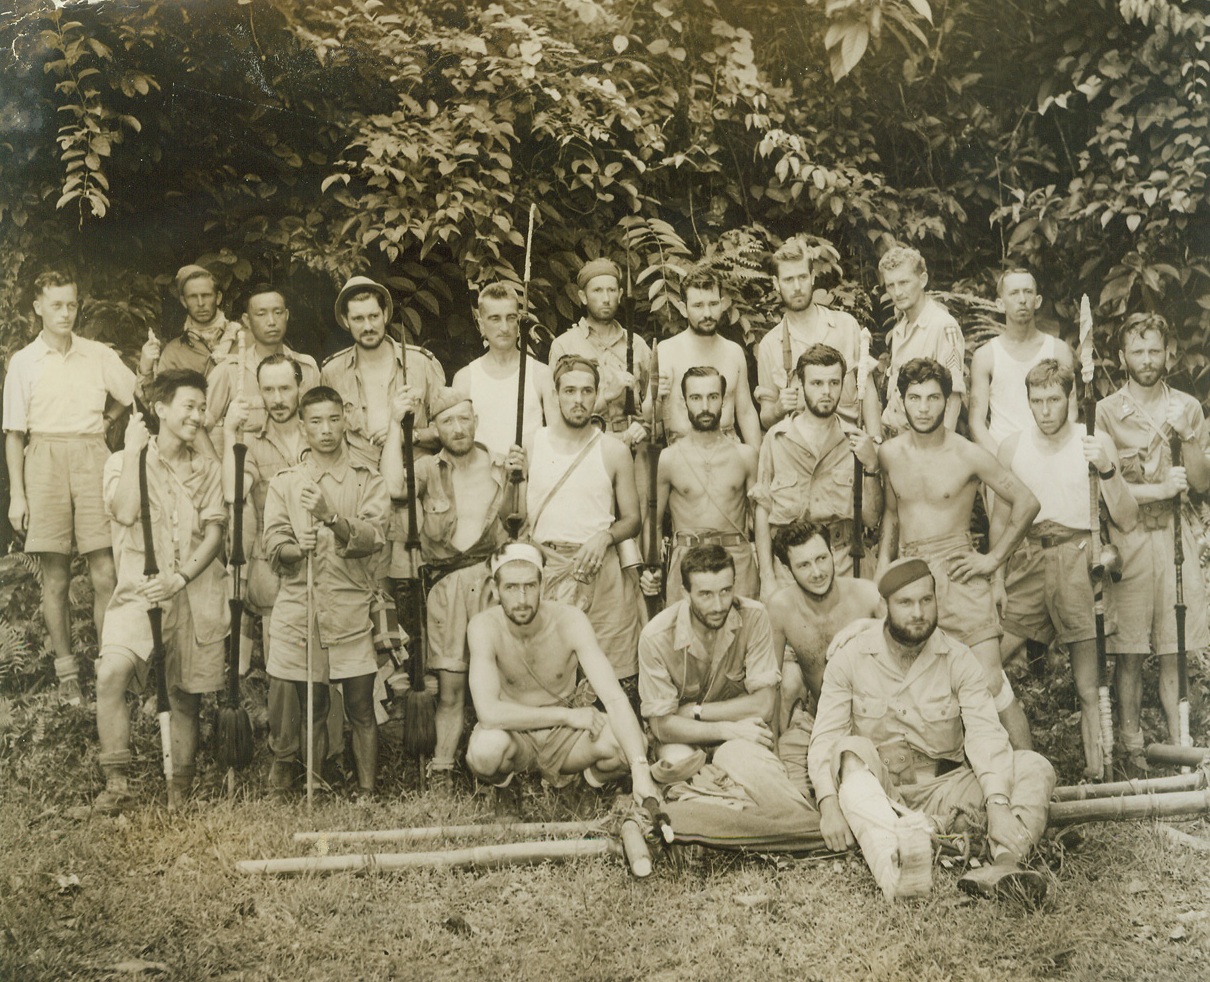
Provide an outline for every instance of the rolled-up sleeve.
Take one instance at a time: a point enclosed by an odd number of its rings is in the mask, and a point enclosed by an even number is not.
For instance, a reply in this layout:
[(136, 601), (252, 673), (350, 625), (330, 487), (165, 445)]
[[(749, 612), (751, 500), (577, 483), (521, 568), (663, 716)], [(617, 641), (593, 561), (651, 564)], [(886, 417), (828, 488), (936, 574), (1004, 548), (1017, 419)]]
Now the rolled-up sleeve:
[(671, 632), (643, 632), (640, 637), (638, 649), (639, 670), (638, 675), (641, 715), (647, 719), (659, 718), (675, 713), (680, 706), (679, 691), (667, 667), (667, 660), (671, 652)]
[(102, 345), (101, 363), (102, 376), (107, 393), (124, 406), (132, 405), (137, 378), (113, 349)]
[(782, 680), (778, 661), (773, 650), (771, 628), (767, 612), (763, 606), (754, 606), (745, 611), (745, 616), (751, 619), (747, 650), (745, 654), (745, 690), (750, 693), (777, 685)]

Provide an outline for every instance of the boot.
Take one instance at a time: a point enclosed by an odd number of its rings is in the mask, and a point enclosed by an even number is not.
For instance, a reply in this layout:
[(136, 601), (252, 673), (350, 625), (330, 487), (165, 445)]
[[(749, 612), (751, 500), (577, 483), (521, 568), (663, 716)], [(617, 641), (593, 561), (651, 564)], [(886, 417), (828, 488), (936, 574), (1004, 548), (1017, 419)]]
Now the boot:
[(958, 888), (973, 896), (984, 898), (1019, 902), (1027, 906), (1036, 907), (1045, 899), (1048, 885), (1045, 877), (1036, 871), (1023, 867), (1016, 857), (1006, 852), (996, 859), (992, 864), (969, 870), (958, 880)]
[(931, 891), (932, 853), (932, 827), (927, 817), (921, 813), (909, 811), (902, 815), (897, 814), (880, 783), (868, 770), (856, 770), (844, 775), (838, 794), (840, 807), (885, 898), (889, 901), (927, 897)]

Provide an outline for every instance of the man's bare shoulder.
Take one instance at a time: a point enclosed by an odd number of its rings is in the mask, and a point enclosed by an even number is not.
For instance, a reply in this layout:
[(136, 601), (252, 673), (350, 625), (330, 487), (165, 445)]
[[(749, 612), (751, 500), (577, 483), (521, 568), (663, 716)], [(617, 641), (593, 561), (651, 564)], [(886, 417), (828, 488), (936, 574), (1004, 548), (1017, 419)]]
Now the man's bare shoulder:
[(836, 581), (837, 587), (841, 589), (843, 595), (855, 605), (871, 611), (876, 611), (880, 609), (882, 599), (876, 586), (872, 581), (855, 577), (837, 577)]
[(611, 475), (623, 462), (632, 463), (633, 459), (629, 449), (624, 443), (609, 433), (601, 433), (599, 437), (603, 458)]
[(991, 344), (995, 339), (994, 337), (977, 348), (972, 357), (971, 367), (972, 373), (979, 372), (983, 374), (990, 374), (991, 365), (994, 353)]

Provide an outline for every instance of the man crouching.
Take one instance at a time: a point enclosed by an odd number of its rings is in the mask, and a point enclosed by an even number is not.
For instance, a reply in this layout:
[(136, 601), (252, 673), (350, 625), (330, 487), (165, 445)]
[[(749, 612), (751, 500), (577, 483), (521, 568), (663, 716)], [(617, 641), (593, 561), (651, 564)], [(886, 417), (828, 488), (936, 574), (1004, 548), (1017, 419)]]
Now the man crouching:
[[(502, 788), (511, 782), (514, 773), (536, 769), (551, 786), (564, 787), (581, 772), (590, 785), (597, 786), (631, 772), (635, 800), (659, 795), (651, 778), (642, 730), (586, 617), (578, 608), (541, 599), (543, 556), (530, 544), (515, 542), (504, 545), (491, 557), (491, 570), (501, 604), (476, 614), (468, 624), (469, 686), (479, 722), (469, 737), (466, 764), (480, 778)], [(607, 711), (605, 717), (591, 705), (577, 705), (577, 669), (581, 671)]]
[(985, 817), (992, 864), (967, 872), (958, 887), (975, 895), (1041, 900), (1046, 890), (1046, 879), (1021, 864), (1044, 832), (1055, 775), (1050, 762), (1032, 751), (1014, 751), (998, 718), (981, 667), (969, 648), (938, 629), (935, 584), (927, 563), (916, 557), (890, 564), (879, 580), (879, 591), (887, 602), (886, 620), (871, 620), (839, 646), (827, 661), (808, 758), (810, 775), (820, 805), (820, 831), (830, 849), (844, 850), (858, 843), (887, 900), (926, 896), (931, 889), (931, 832), (951, 833), (958, 817)]

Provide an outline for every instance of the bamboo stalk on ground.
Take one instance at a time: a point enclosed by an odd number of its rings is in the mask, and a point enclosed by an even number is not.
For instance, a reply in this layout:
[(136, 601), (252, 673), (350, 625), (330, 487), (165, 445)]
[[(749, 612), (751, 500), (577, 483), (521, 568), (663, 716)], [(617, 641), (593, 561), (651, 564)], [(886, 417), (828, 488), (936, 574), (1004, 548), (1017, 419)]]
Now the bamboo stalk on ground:
[(603, 838), (514, 843), (474, 847), (457, 850), (416, 853), (373, 853), (329, 856), (291, 857), (277, 859), (240, 861), (236, 865), (237, 871), (254, 875), (288, 875), (314, 873), (389, 871), (411, 868), (491, 868), (611, 856), (623, 856), (623, 846), (617, 839)]
[(1210, 788), (1202, 790), (1093, 799), (1082, 801), (1064, 801), (1054, 802), (1050, 805), (1048, 826), (1057, 827), (1095, 821), (1134, 821), (1183, 816), (1196, 816), (1210, 811)]
[(1146, 779), (1137, 779), (1118, 782), (1057, 787), (1052, 796), (1053, 801), (1074, 801), (1203, 789), (1210, 783), (1206, 769), (1200, 769), (1194, 773)]
[(1151, 763), (1173, 766), (1184, 766), (1195, 767), (1200, 766), (1210, 760), (1210, 748), (1179, 746), (1168, 744), (1154, 743), (1147, 746), (1145, 753), (1146, 759)]
[(417, 842), (448, 838), (464, 838), (487, 837), (499, 834), (529, 837), (547, 837), (577, 835), (584, 836), (594, 833), (606, 834), (598, 823), (585, 821), (538, 823), (496, 823), (370, 830), (295, 832), (292, 840), (298, 843), (333, 844), (405, 842)]

